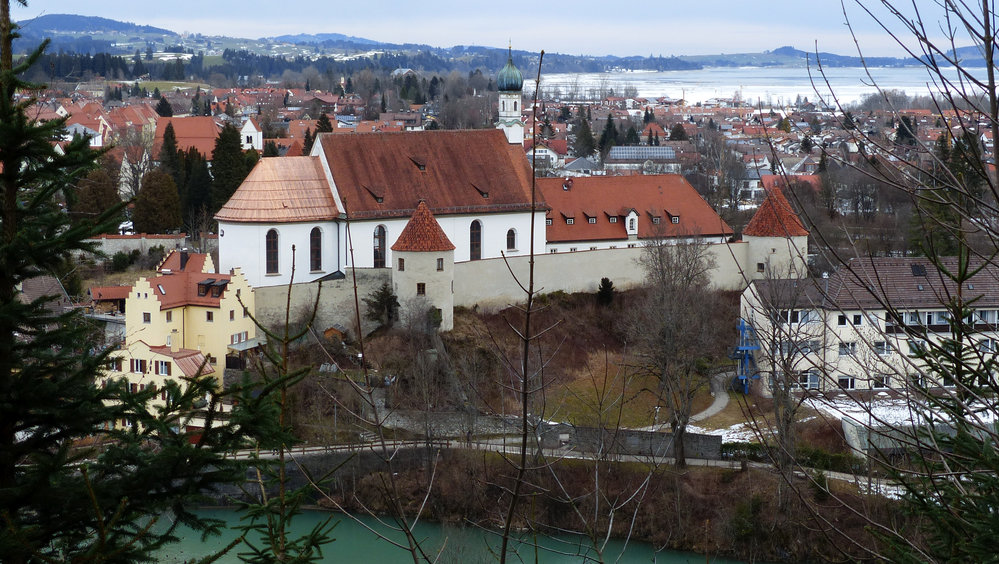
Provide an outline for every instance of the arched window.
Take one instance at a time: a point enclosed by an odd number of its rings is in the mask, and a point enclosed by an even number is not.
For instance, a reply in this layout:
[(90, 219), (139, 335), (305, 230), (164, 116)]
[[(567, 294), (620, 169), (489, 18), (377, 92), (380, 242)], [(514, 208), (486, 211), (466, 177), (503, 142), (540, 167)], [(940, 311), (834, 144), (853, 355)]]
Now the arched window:
[(518, 102), (514, 101), (513, 104), (513, 110), (516, 111), (517, 111), (518, 107)]
[(630, 218), (629, 221), (629, 231), (634, 231), (636, 228), (636, 219), (634, 218)]
[(477, 219), (471, 223), (470, 230), (470, 260), (477, 260), (481, 259), (482, 225)]
[(375, 228), (374, 235), (374, 262), (373, 266), (376, 268), (384, 268), (386, 265), (386, 230), (384, 226), (380, 225)]
[(322, 230), (318, 227), (316, 227), (311, 230), (310, 237), (310, 271), (318, 271), (322, 270)]
[(265, 239), (265, 269), (267, 274), (275, 274), (279, 273), (278, 238), (278, 232), (274, 229), (270, 229), (267, 233)]
[(506, 246), (507, 250), (516, 250), (516, 231), (513, 229), (509, 229), (506, 236)]

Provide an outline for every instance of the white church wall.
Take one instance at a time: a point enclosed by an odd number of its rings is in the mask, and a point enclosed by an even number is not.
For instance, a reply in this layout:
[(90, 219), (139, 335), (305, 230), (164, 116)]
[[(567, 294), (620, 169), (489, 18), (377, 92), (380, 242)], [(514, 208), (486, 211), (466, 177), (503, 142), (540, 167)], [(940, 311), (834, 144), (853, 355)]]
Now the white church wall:
[[(295, 271), (294, 278), (296, 282), (307, 282), (327, 275), (339, 269), (337, 251), (339, 234), (334, 223), (328, 222), (287, 223), (278, 225), (220, 222), (218, 239), (220, 271), (227, 272), (232, 268), (241, 267), (253, 288), (287, 285), (292, 280), (293, 246)], [(278, 236), (278, 252), (279, 266), (277, 274), (266, 274), (266, 233), (271, 229), (276, 229)], [(322, 270), (310, 272), (310, 234), (315, 226), (322, 230)]]

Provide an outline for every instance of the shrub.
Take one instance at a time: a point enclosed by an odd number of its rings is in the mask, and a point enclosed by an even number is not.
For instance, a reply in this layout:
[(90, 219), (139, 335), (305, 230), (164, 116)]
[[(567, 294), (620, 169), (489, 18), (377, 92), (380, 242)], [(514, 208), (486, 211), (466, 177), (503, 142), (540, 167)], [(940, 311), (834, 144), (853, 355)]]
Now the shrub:
[(612, 281), (607, 277), (602, 278), (596, 295), (597, 303), (602, 306), (609, 306), (613, 301), (615, 293)]
[(111, 265), (112, 272), (122, 272), (126, 270), (131, 263), (131, 256), (125, 252), (119, 251), (112, 256)]

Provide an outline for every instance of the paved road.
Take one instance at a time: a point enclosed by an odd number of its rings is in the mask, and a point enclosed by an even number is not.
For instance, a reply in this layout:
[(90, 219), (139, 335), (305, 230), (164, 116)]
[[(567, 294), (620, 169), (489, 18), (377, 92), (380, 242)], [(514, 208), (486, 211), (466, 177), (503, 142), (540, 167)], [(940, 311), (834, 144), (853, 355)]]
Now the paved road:
[(723, 372), (714, 376), (710, 382), (711, 392), (714, 397), (713, 403), (707, 408), (701, 412), (690, 416), (690, 423), (698, 422), (718, 414), (727, 406), (729, 399), (727, 385), (735, 375), (729, 372)]

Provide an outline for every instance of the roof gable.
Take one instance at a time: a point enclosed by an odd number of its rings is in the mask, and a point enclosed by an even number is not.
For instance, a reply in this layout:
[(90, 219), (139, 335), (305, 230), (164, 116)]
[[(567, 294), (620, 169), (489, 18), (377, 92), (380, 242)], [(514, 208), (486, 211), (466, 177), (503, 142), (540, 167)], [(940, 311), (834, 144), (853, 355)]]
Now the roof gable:
[(783, 194), (782, 190), (778, 186), (767, 190), (767, 196), (743, 231), (744, 235), (760, 237), (784, 237), (807, 236), (809, 233)]
[(422, 199), (437, 214), (473, 213), (530, 210), (531, 169), (520, 146), (509, 145), (502, 130), (476, 130), (354, 134), (347, 136), (323, 134), (318, 139), (337, 190), (346, 203), (351, 218), (409, 217), (414, 202)]
[(420, 252), (451, 251), (455, 249), (455, 245), (451, 242), (443, 231), (425, 202), (421, 200), (396, 242), (391, 246), (391, 250), (396, 251)]
[(290, 222), (331, 220), (340, 214), (336, 205), (319, 157), (277, 157), (261, 158), (242, 184), (215, 216), (218, 221), (246, 222)]

